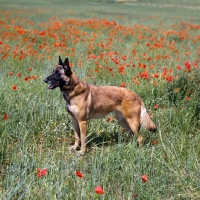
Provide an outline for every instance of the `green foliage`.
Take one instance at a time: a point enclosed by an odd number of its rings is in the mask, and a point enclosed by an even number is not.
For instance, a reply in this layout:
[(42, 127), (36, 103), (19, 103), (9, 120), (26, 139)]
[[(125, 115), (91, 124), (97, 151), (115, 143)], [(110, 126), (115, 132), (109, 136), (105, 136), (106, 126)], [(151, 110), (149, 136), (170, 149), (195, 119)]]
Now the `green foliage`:
[[(0, 191), (2, 199), (95, 199), (134, 199), (137, 193), (137, 199), (200, 199), (200, 166), (199, 162), (200, 152), (200, 114), (199, 31), (199, 18), (198, 1), (181, 1), (183, 4), (180, 10), (179, 1), (171, 1), (163, 2), (155, 0), (149, 1), (142, 0), (134, 3), (117, 3), (113, 0), (107, 1), (48, 1), (44, 0), (40, 1), (1, 1), (0, 15), (0, 30), (1, 34), (0, 45), (0, 79), (1, 85), (0, 102)], [(50, 73), (57, 63), (58, 55), (68, 56), (74, 70), (79, 77), (91, 84), (120, 86), (123, 82), (125, 87), (138, 93), (144, 101), (158, 128), (156, 133), (151, 133), (141, 130), (145, 140), (145, 145), (142, 149), (137, 146), (136, 138), (123, 131), (111, 114), (100, 120), (91, 120), (88, 124), (88, 148), (85, 156), (77, 158), (75, 153), (69, 153), (68, 148), (73, 142), (73, 125), (65, 109), (65, 102), (59, 90), (49, 91), (42, 80)], [(37, 168), (48, 168), (48, 173), (44, 176), (37, 178)], [(106, 195), (99, 196), (93, 189), (98, 185), (102, 186)], [(84, 174), (82, 179), (76, 176), (75, 170), (79, 170)], [(145, 184), (141, 179), (142, 174), (147, 175), (148, 180)], [(179, 64), (181, 69), (176, 69)]]

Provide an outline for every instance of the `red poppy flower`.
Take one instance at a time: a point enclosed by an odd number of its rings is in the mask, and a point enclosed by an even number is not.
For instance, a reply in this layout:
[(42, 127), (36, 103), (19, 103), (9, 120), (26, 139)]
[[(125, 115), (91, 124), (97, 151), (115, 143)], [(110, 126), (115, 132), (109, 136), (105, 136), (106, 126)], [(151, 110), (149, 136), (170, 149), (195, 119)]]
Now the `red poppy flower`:
[(32, 68), (30, 67), (29, 66), (28, 71), (32, 71)]
[(185, 65), (185, 69), (187, 72), (191, 72), (191, 65), (188, 60), (187, 62), (186, 60)]
[(20, 77), (21, 77), (21, 73), (17, 73), (17, 76)]
[(9, 75), (12, 76), (13, 74), (12, 70), (11, 72), (10, 70)]
[(125, 68), (126, 67), (122, 66), (118, 68), (119, 73), (123, 73)]
[(125, 55), (121, 57), (123, 58), (121, 59), (126, 60), (127, 56)]
[(144, 174), (141, 176), (142, 182), (147, 182), (148, 180), (148, 179), (147, 175)]
[(143, 72), (144, 73), (140, 72), (139, 75), (139, 76), (144, 79), (148, 79), (149, 76), (147, 71)]
[(13, 85), (12, 88), (13, 90), (17, 90), (17, 86), (15, 85)]
[(176, 67), (177, 70), (181, 70), (181, 66), (179, 65), (177, 66)]
[(37, 177), (40, 178), (42, 176), (46, 175), (48, 170), (47, 168), (42, 169), (38, 168), (37, 169)]
[(189, 101), (190, 99), (187, 95), (185, 98), (186, 101)]
[(123, 81), (120, 85), (120, 87), (125, 87), (126, 85), (125, 81), (124, 83)]
[(154, 106), (154, 110), (157, 110), (159, 108), (159, 104), (155, 104)]
[(156, 140), (153, 140), (152, 144), (155, 145), (158, 143), (158, 140), (154, 139)]
[(153, 74), (152, 75), (153, 78), (158, 78), (159, 76), (159, 74), (157, 73), (155, 73)]
[(91, 54), (90, 57), (94, 59), (98, 57), (94, 54)]
[(166, 78), (168, 82), (169, 82), (173, 81), (173, 77), (170, 75), (169, 74)]
[(113, 116), (109, 116), (106, 120), (106, 122), (110, 122), (114, 120), (114, 117)]
[(81, 178), (83, 177), (83, 175), (80, 171), (76, 171), (76, 176), (77, 176)]
[(25, 81), (29, 81), (29, 77), (25, 77), (24, 79)]
[(195, 68), (198, 68), (198, 65), (199, 64), (195, 63), (193, 64)]
[(104, 194), (105, 193), (101, 186), (97, 186), (95, 189), (95, 192), (98, 194)]
[(8, 115), (5, 113), (3, 117), (4, 121), (8, 120)]

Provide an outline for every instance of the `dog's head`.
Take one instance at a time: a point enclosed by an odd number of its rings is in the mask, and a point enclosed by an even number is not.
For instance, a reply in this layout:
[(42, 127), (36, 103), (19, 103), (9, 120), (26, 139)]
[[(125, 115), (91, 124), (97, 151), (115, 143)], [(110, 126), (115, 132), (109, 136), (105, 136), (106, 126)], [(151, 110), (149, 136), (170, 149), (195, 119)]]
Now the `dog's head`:
[(59, 61), (57, 67), (53, 70), (52, 74), (47, 77), (44, 81), (45, 83), (49, 84), (49, 89), (54, 89), (58, 87), (59, 86), (62, 91), (63, 86), (68, 85), (70, 85), (70, 81), (72, 73), (71, 68), (70, 69), (68, 58), (65, 59), (64, 64), (62, 61), (59, 55)]

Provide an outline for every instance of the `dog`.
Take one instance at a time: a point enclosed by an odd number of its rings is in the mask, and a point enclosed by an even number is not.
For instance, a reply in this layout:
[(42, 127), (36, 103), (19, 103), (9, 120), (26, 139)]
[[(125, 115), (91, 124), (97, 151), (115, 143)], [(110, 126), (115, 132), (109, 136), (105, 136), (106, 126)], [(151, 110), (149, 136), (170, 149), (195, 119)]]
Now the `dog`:
[(58, 64), (51, 74), (43, 81), (49, 85), (49, 89), (54, 89), (59, 87), (61, 91), (66, 102), (66, 109), (71, 117), (74, 127), (75, 141), (74, 145), (69, 148), (69, 150), (76, 150), (81, 142), (81, 147), (78, 153), (79, 157), (85, 153), (86, 149), (87, 121), (92, 118), (102, 118), (111, 112), (114, 112), (118, 121), (120, 125), (128, 131), (130, 131), (136, 135), (139, 146), (143, 146), (143, 137), (139, 131), (141, 126), (146, 129), (155, 133), (156, 129), (156, 125), (150, 117), (142, 100), (137, 94), (125, 88), (114, 86), (97, 86), (90, 84), (88, 84), (79, 79), (77, 75), (72, 71), (70, 67), (68, 58), (62, 61), (60, 55)]

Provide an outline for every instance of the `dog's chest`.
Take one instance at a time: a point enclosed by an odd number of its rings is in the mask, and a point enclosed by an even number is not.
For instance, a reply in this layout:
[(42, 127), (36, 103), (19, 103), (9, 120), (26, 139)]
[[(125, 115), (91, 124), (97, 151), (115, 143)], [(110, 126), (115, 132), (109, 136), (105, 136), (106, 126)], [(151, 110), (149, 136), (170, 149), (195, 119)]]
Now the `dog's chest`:
[(78, 112), (78, 108), (77, 105), (73, 105), (73, 104), (66, 103), (66, 108), (67, 112), (74, 116), (76, 116)]
[(73, 104), (73, 102), (70, 102), (70, 100), (68, 96), (69, 95), (65, 95), (67, 94), (63, 92), (63, 96), (66, 102), (66, 108), (67, 112), (74, 116), (78, 113), (77, 112), (78, 109), (76, 104)]

